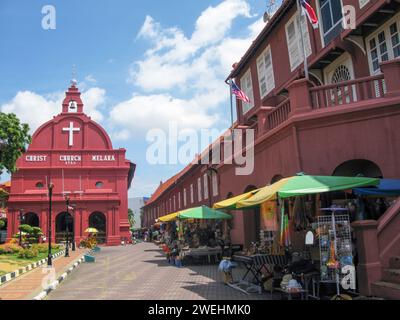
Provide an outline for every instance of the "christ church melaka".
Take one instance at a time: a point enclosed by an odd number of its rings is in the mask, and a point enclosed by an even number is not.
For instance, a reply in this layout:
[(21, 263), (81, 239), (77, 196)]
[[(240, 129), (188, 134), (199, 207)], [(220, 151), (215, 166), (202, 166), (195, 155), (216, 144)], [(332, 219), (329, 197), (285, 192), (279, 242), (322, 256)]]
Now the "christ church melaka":
[[(74, 232), (76, 244), (88, 235), (84, 231), (90, 227), (98, 228), (97, 241), (110, 245), (118, 245), (130, 239), (130, 227), (128, 219), (128, 207), (127, 194), (134, 175), (135, 164), (125, 158), (126, 149), (113, 149), (110, 138), (105, 130), (84, 113), (84, 105), (74, 79), (62, 103), (62, 112), (38, 128), (32, 137), (32, 141), (27, 150), (18, 160), (16, 173), (12, 174), (10, 194), (8, 204), (8, 239), (18, 232), (19, 223), (40, 227), (47, 238), (49, 228), (49, 197), (48, 184), (53, 183), (51, 218), (52, 241), (59, 242), (64, 240), (67, 232)], [(67, 209), (67, 197), (70, 204)]]

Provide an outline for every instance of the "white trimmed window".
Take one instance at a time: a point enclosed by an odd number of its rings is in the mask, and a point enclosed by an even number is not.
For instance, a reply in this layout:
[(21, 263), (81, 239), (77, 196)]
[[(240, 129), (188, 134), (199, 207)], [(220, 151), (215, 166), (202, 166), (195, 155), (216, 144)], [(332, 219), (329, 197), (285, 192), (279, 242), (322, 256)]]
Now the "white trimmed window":
[[(286, 25), (286, 35), (288, 51), (291, 71), (297, 68), (304, 60), (304, 54), (302, 54), (305, 50), (307, 58), (312, 53), (310, 39), (308, 29), (308, 23), (304, 15), (300, 15), (300, 23), (303, 35), (303, 41), (299, 29), (298, 18), (298, 14), (295, 14)], [(304, 44), (304, 51), (303, 50), (303, 42)]]
[(359, 7), (360, 9), (364, 7), (369, 1), (370, 0), (359, 0)]
[(200, 176), (197, 180), (198, 194), (198, 201), (202, 201), (202, 187), (201, 178)]
[(214, 172), (212, 172), (212, 192), (213, 196), (217, 196), (218, 194), (218, 183), (217, 174)]
[(176, 197), (174, 194), (173, 199), (173, 211), (176, 211)]
[(209, 197), (208, 192), (209, 194), (208, 185), (208, 178), (207, 174), (204, 174), (203, 176), (204, 192), (204, 199), (208, 199), (208, 195)]
[(182, 193), (178, 192), (178, 209), (182, 208), (181, 207), (181, 194)]
[(342, 0), (319, 0), (319, 10), (321, 18), (321, 30), (323, 38), (324, 45), (326, 45), (337, 36), (339, 35), (343, 28), (342, 21), (343, 21), (342, 6)]
[(391, 60), (400, 56), (400, 40), (399, 36), (400, 24), (400, 14), (398, 14), (378, 29), (368, 37), (366, 39), (368, 56), (370, 71), (371, 75), (380, 73), (380, 62)]
[(273, 67), (272, 60), (272, 55), (271, 50), (269, 45), (260, 56), (257, 60), (257, 68), (259, 84), (260, 94), (261, 98), (263, 98), (275, 87)]
[(194, 201), (194, 187), (192, 183), (190, 186), (190, 200), (192, 204)]
[(245, 93), (250, 100), (250, 103), (245, 102), (241, 100), (242, 108), (242, 114), (244, 114), (248, 112), (254, 105), (254, 99), (251, 74), (250, 68), (240, 80), (240, 86), (241, 90)]
[(184, 188), (183, 191), (183, 202), (185, 208), (187, 204), (187, 197), (186, 188)]

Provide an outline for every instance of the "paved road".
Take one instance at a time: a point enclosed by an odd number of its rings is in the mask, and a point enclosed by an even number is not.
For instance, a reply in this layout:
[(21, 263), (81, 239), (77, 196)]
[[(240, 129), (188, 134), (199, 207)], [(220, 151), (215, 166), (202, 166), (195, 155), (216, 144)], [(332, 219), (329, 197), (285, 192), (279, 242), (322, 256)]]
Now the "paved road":
[[(43, 290), (42, 281), (50, 275), (47, 268), (47, 264), (45, 264), (20, 276), (1, 286), (0, 287), (0, 300), (30, 300)], [(77, 260), (87, 251), (78, 249), (75, 251), (70, 251), (70, 257), (66, 258), (61, 256), (53, 260), (53, 265), (56, 275), (55, 279), (63, 273)]]
[[(189, 266), (181, 268), (170, 266), (159, 248), (151, 243), (142, 243), (134, 245), (102, 248), (101, 252), (96, 253), (96, 263), (83, 263), (64, 280), (56, 290), (50, 293), (47, 299), (88, 299), (92, 300), (103, 299), (187, 299), (191, 300), (204, 299), (228, 299), (232, 300), (243, 299), (267, 299), (266, 295), (253, 294), (247, 295), (224, 284), (218, 271), (216, 265), (206, 266)], [(239, 273), (234, 274), (235, 279), (239, 278)]]

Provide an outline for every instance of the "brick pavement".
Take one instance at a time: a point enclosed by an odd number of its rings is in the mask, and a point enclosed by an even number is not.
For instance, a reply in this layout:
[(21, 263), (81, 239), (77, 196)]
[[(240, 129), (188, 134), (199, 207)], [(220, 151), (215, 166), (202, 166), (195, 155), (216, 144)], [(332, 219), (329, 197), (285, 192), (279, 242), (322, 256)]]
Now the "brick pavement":
[[(101, 248), (101, 252), (96, 253), (96, 263), (82, 264), (53, 291), (49, 294), (48, 299), (88, 299), (93, 300), (110, 299), (143, 299), (147, 300), (160, 299), (186, 299), (190, 300), (209, 299), (249, 300), (260, 299), (268, 299), (268, 295), (252, 294), (248, 295), (231, 288), (223, 283), (217, 265), (187, 266), (180, 268), (169, 265), (161, 251), (158, 247), (151, 243), (141, 243), (134, 245)], [(240, 274), (243, 270), (235, 269), (233, 274), (235, 280), (239, 280)]]
[[(42, 280), (48, 273), (43, 272), (43, 268), (47, 268), (47, 264), (45, 264), (33, 270), (32, 270), (21, 276), (1, 286), (0, 287), (0, 300), (29, 300), (42, 291)], [(54, 280), (65, 271), (81, 256), (87, 251), (82, 249), (77, 249), (75, 252), (70, 250), (70, 257), (66, 258), (63, 255), (53, 260), (53, 266), (55, 269), (56, 276)]]

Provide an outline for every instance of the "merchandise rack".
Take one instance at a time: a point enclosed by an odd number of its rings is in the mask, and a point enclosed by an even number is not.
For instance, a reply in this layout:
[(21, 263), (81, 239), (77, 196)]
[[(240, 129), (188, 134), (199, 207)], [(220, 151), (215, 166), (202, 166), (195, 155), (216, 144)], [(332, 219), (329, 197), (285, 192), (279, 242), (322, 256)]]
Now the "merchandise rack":
[[(335, 214), (335, 208), (332, 208), (332, 211), (330, 215), (320, 216), (318, 218), (319, 242), (320, 254), (321, 282), (332, 283), (336, 283), (337, 293), (339, 296), (340, 292), (340, 284), (344, 276), (341, 272), (341, 268), (345, 265), (352, 264), (353, 259), (352, 254), (352, 248), (350, 224), (349, 214)], [(331, 248), (332, 242), (333, 240), (333, 247), (335, 255), (334, 258), (338, 263), (338, 268), (331, 268), (327, 266), (328, 261), (332, 258)]]

